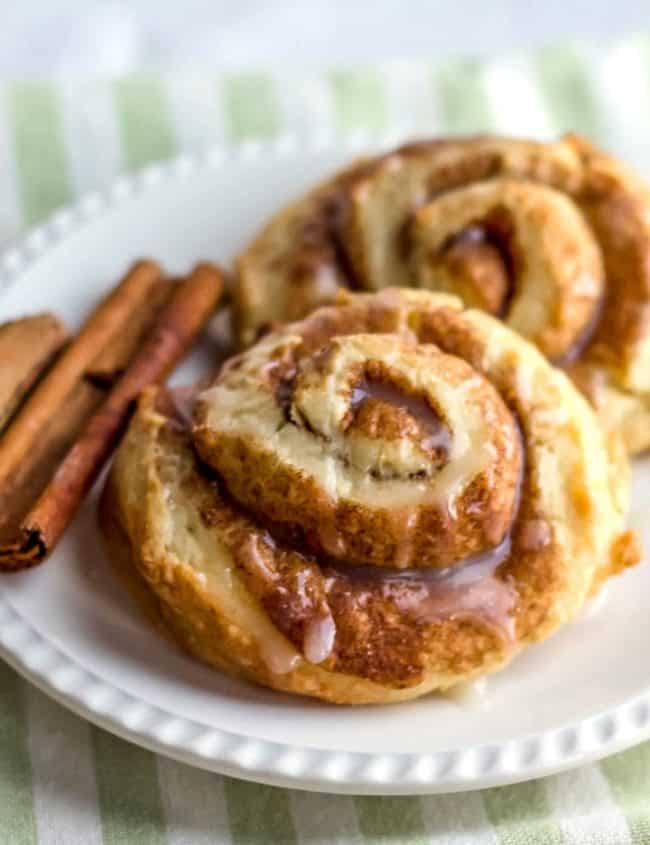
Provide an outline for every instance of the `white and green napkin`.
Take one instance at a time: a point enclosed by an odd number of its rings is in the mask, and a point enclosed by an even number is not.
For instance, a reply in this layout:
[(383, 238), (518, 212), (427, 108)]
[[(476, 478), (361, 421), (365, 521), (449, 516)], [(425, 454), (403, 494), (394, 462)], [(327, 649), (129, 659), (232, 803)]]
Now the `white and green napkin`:
[[(548, 138), (570, 129), (586, 134), (650, 175), (650, 39), (639, 36), (605, 47), (581, 45), (549, 49), (533, 55), (509, 55), (486, 62), (405, 61), (320, 75), (245, 73), (216, 76), (206, 71), (160, 76), (0, 83), (0, 245), (81, 193), (107, 185), (120, 173), (184, 151), (284, 134), (408, 131), (421, 135), (491, 131)], [(194, 770), (125, 743), (71, 715), (23, 681), (0, 660), (0, 845), (208, 845), (318, 845), (386, 845), (432, 843), (439, 845), (614, 845), (650, 843), (650, 743), (575, 771), (526, 784), (452, 796), (417, 798), (338, 797), (259, 786)]]

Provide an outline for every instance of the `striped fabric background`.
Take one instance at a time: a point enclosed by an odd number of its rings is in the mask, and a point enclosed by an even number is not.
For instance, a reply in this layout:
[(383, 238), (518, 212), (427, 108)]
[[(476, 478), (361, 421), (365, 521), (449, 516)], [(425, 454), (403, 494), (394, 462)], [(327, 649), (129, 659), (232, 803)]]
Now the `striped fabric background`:
[[(345, 132), (405, 127), (421, 134), (489, 130), (548, 138), (569, 127), (589, 135), (650, 175), (650, 40), (640, 36), (607, 47), (574, 46), (547, 50), (534, 55), (511, 55), (486, 63), (393, 62), (380, 67), (320, 75), (239, 73), (217, 78), (203, 71), (161, 77), (0, 83), (0, 245), (79, 193), (108, 184), (121, 171), (204, 146), (284, 133)], [(528, 845), (650, 843), (650, 743), (577, 771), (526, 784), (455, 796), (420, 798), (332, 797), (257, 786), (192, 769), (131, 746), (76, 718), (23, 682), (0, 661), (0, 845), (208, 845), (307, 844), (416, 843)]]

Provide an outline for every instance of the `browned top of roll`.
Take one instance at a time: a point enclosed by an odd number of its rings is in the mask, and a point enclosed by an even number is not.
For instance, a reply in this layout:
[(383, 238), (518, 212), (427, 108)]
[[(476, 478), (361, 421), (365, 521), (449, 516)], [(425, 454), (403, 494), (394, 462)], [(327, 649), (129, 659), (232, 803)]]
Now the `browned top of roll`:
[(489, 311), (535, 343), (551, 360), (568, 368), (578, 363), (592, 370), (604, 369), (620, 390), (637, 395), (650, 393), (650, 219), (646, 186), (614, 159), (572, 134), (551, 144), (486, 136), (418, 142), (351, 166), (275, 216), (240, 257), (236, 303), (241, 339), (248, 344), (261, 329), (276, 320), (296, 319), (334, 296), (337, 286), (375, 290), (390, 286), (422, 287), (456, 293), (469, 305)]
[(198, 402), (194, 438), (202, 458), (222, 475), (231, 495), (260, 519), (281, 527), (309, 550), (350, 564), (421, 568), (454, 566), (470, 556), (487, 552), (505, 540), (518, 505), (523, 460), (518, 423), (491, 382), (462, 357), (472, 348), (442, 351), (463, 328), (463, 319), (453, 307), (423, 310), (417, 297), (412, 304), (393, 291), (320, 310), (287, 329), (276, 332), (226, 366)]
[(141, 572), (162, 603), (168, 622), (190, 651), (218, 665), (232, 666), (265, 684), (339, 701), (385, 701), (442, 687), (501, 664), (526, 643), (540, 639), (574, 616), (598, 581), (633, 558), (628, 536), (622, 533), (626, 462), (614, 453), (584, 398), (536, 349), (491, 316), (464, 308), (455, 297), (421, 291), (390, 290), (375, 294), (346, 294), (303, 320), (271, 332), (254, 347), (229, 362), (195, 403), (192, 430), (166, 405), (145, 400), (118, 455), (111, 484)]

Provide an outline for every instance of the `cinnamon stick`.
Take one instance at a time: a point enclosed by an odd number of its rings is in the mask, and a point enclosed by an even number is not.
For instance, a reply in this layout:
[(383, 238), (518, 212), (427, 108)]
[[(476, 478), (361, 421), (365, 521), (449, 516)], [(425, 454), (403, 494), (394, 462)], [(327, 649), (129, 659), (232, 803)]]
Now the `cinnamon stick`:
[(215, 309), (223, 290), (223, 277), (218, 269), (208, 264), (198, 264), (187, 279), (178, 285), (169, 302), (162, 311), (150, 335), (113, 388), (105, 401), (91, 418), (36, 503), (22, 520), (18, 534), (13, 541), (0, 547), (0, 569), (15, 569), (36, 564), (44, 559), (54, 548), (110, 455), (127, 423), (136, 398), (145, 386), (163, 380), (189, 349)]
[(5, 486), (0, 489), (0, 549), (14, 542), (23, 518), (33, 505), (52, 477), (60, 463), (81, 433), (85, 424), (106, 396), (106, 390), (81, 380), (65, 399), (65, 406), (54, 413), (41, 435), (36, 439), (25, 458)]
[(67, 334), (64, 325), (53, 314), (45, 313), (22, 318), (0, 325), (0, 434), (27, 394), (64, 344)]
[(116, 338), (128, 323), (138, 305), (147, 302), (147, 297), (161, 281), (161, 270), (153, 261), (142, 261), (135, 264), (119, 285), (108, 295), (85, 323), (75, 340), (63, 353), (57, 363), (43, 379), (24, 404), (0, 443), (0, 490), (5, 489), (43, 433), (51, 417), (63, 407), (69, 395), (101, 352)]
[(153, 325), (163, 306), (167, 304), (177, 283), (176, 280), (158, 279), (147, 291), (141, 302), (134, 308), (125, 324), (123, 324), (119, 332), (119, 337), (106, 345), (85, 372), (84, 378), (98, 387), (110, 388), (124, 372), (134, 352), (141, 344)]
[[(90, 417), (106, 396), (112, 384), (121, 373), (152, 324), (158, 309), (173, 291), (170, 283), (159, 278), (160, 272), (151, 262), (142, 262), (131, 270), (110, 296), (103, 301), (65, 353), (60, 357), (14, 419), (5, 437), (0, 439), (0, 463), (8, 461), (6, 481), (0, 487), (0, 548), (15, 540), (22, 519), (36, 500)], [(73, 385), (68, 390), (68, 382), (75, 377)]]

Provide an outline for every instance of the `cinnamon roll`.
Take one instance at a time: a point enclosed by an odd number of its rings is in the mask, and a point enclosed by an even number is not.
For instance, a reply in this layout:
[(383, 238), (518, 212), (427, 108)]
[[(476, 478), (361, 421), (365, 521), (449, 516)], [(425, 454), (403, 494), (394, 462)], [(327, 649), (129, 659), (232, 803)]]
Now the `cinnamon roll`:
[(597, 408), (607, 428), (620, 431), (631, 454), (650, 445), (650, 209), (648, 189), (620, 163), (574, 135), (546, 144), (487, 136), (418, 142), (350, 166), (274, 217), (239, 259), (236, 304), (241, 341), (247, 345), (272, 322), (299, 318), (317, 305), (332, 299), (338, 286), (375, 290), (390, 286), (418, 287), (457, 294), (468, 305), (486, 310), (535, 343), (550, 360), (566, 369)]
[(376, 294), (340, 294), (336, 304), (319, 308), (301, 321), (279, 328), (227, 363), (194, 402), (191, 427), (164, 389), (146, 393), (114, 461), (103, 502), (104, 522), (113, 545), (120, 536), (129, 552), (128, 570), (156, 605), (167, 629), (190, 652), (205, 662), (274, 688), (343, 703), (395, 702), (438, 690), (501, 667), (527, 644), (544, 638), (573, 617), (604, 578), (637, 560), (634, 538), (623, 530), (627, 457), (597, 424), (592, 409), (562, 372), (552, 367), (536, 348), (496, 319), (445, 294), (389, 289)]

